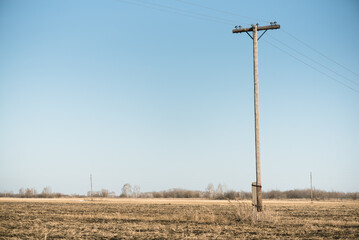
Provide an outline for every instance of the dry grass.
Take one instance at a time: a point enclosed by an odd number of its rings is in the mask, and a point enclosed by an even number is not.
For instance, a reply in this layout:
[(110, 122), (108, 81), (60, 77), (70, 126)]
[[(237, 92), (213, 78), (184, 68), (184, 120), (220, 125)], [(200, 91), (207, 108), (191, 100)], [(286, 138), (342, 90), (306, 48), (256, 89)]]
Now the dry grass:
[(96, 199), (92, 202), (82, 199), (9, 199), (1, 198), (0, 203), (0, 239), (246, 239), (303, 239), (359, 239), (359, 201), (316, 202), (312, 204), (307, 201), (264, 201), (265, 211), (257, 216), (255, 222), (253, 217), (251, 203), (247, 201), (215, 201), (194, 199)]
[(240, 222), (250, 222), (254, 224), (257, 224), (262, 222), (275, 223), (278, 221), (278, 214), (272, 210), (265, 208), (262, 212), (258, 212), (257, 213), (251, 202), (245, 201), (239, 201), (231, 202), (233, 201), (228, 201), (231, 206), (232, 206), (233, 210), (230, 214), (233, 214), (234, 220)]

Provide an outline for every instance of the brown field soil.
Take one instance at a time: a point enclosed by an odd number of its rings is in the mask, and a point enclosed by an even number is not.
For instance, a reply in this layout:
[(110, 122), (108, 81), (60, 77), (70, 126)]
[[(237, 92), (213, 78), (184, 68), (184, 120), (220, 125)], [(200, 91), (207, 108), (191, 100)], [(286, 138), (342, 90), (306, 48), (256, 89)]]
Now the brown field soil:
[(249, 201), (221, 201), (194, 199), (95, 199), (91, 201), (83, 199), (22, 199), (0, 198), (0, 239), (359, 239), (359, 201), (327, 201), (311, 203), (303, 200), (283, 201), (264, 201), (265, 211), (256, 217), (257, 221), (253, 221), (251, 206)]

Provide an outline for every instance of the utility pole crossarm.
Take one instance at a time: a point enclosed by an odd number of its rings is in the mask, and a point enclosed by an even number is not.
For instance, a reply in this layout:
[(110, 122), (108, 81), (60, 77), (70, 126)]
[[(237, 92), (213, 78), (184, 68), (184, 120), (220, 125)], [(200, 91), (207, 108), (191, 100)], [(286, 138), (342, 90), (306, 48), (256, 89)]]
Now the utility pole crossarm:
[[(278, 24), (274, 25), (262, 26), (259, 26), (257, 27), (257, 31), (269, 30), (280, 29), (280, 25)], [(251, 28), (245, 28), (233, 29), (232, 32), (233, 33), (251, 32), (253, 31), (253, 27), (249, 27)]]

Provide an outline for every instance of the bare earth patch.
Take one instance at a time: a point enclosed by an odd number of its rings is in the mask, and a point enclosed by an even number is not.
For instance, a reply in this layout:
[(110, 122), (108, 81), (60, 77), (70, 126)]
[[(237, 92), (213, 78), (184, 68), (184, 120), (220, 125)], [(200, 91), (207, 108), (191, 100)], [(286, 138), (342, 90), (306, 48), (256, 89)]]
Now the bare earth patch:
[(0, 198), (0, 239), (246, 239), (359, 239), (359, 201), (336, 201), (316, 202), (312, 204), (308, 201), (264, 201), (265, 212), (257, 217), (258, 221), (254, 223), (249, 201), (221, 201), (190, 199), (97, 199), (90, 201), (83, 199), (22, 199)]

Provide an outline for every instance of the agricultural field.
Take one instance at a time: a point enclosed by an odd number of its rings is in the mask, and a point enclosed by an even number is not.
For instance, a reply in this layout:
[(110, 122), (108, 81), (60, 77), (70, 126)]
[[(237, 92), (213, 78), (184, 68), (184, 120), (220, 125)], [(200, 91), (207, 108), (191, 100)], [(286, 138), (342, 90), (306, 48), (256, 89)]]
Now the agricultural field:
[(0, 198), (0, 239), (359, 239), (359, 201), (324, 201), (311, 203), (307, 200), (278, 201), (280, 200), (264, 201), (265, 211), (254, 219), (249, 201), (235, 201), (191, 199), (95, 199), (91, 201), (84, 199), (30, 199)]

